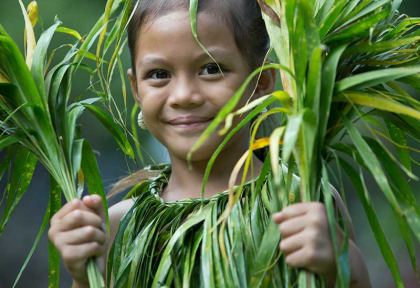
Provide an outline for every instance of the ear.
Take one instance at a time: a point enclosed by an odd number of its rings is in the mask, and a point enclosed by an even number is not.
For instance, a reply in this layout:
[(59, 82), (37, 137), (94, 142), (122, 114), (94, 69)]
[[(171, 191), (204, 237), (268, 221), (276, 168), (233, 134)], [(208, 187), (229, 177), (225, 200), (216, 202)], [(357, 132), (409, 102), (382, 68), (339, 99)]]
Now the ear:
[(271, 69), (264, 70), (258, 80), (257, 87), (255, 91), (255, 95), (258, 97), (261, 97), (272, 93), (275, 90), (276, 80), (277, 71), (273, 68), (269, 68)]
[(130, 80), (130, 83), (133, 96), (138, 105), (141, 107), (141, 103), (140, 98), (138, 94), (137, 84), (136, 77), (136, 76), (131, 68), (127, 70), (127, 74)]

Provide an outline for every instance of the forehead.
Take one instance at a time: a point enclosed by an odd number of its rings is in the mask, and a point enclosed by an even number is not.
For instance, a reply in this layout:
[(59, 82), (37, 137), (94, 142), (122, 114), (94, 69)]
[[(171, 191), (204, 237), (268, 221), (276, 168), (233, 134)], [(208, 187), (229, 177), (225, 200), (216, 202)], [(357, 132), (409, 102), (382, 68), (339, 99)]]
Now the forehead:
[[(143, 24), (137, 35), (138, 39), (136, 47), (136, 58), (142, 58), (145, 53), (150, 53), (154, 51), (162, 51), (167, 50), (175, 53), (182, 52), (178, 49), (185, 49), (189, 50), (198, 48), (202, 50), (192, 35), (189, 12), (186, 9), (173, 12), (160, 16)], [(207, 48), (215, 46), (231, 51), (233, 53), (239, 52), (232, 32), (226, 24), (218, 17), (213, 13), (202, 11), (197, 15), (197, 32), (200, 42)]]
[[(174, 10), (167, 10), (161, 11), (162, 13), (151, 14), (145, 18), (138, 32), (137, 36), (138, 40), (144, 33), (152, 27), (160, 26), (164, 23), (171, 25), (177, 25), (181, 23), (188, 23), (188, 26), (191, 27), (191, 23), (189, 11), (186, 7), (181, 6)], [(229, 34), (233, 36), (233, 32), (230, 27), (222, 13), (217, 13), (219, 12), (211, 8), (206, 10), (202, 10), (197, 13), (197, 33), (199, 38), (201, 33), (204, 29), (213, 27), (215, 29), (219, 29), (223, 26), (223, 30), (226, 30), (224, 34)], [(190, 27), (191, 34), (192, 32)]]

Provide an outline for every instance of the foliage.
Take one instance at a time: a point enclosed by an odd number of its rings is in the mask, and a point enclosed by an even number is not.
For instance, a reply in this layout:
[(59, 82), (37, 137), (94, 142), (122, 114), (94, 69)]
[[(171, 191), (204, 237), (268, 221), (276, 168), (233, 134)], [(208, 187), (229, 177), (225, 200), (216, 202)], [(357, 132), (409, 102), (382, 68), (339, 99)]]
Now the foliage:
[[(398, 287), (403, 286), (397, 262), (384, 234), (365, 185), (365, 174), (371, 174), (388, 201), (393, 212), (412, 261), (413, 270), (417, 271), (412, 235), (415, 242), (420, 240), (419, 228), (420, 210), (407, 183), (408, 179), (419, 180), (411, 171), (412, 160), (410, 152), (419, 152), (407, 145), (407, 137), (419, 141), (420, 103), (407, 93), (408, 85), (419, 90), (418, 19), (399, 14), (397, 10), (401, 1), (350, 1), (260, 0), (260, 4), (269, 33), (276, 62), (262, 67), (253, 72), (244, 84), (220, 112), (190, 152), (192, 154), (220, 124), (225, 123), (225, 128), (218, 132), (226, 137), (209, 162), (203, 185), (205, 186), (215, 158), (233, 134), (256, 117), (265, 107), (270, 108), (252, 124), (250, 150), (240, 159), (230, 179), (235, 179), (242, 164), (246, 175), (251, 159), (251, 151), (263, 147), (269, 147), (270, 153), (266, 160), (271, 162), (272, 177), (268, 181), (276, 192), (264, 206), (257, 206), (253, 221), (246, 212), (237, 216), (236, 211), (241, 205), (242, 187), (235, 189), (231, 186), (228, 204), (203, 203), (199, 211), (190, 215), (181, 226), (179, 220), (192, 206), (186, 205), (175, 212), (169, 207), (165, 210), (159, 206), (156, 217), (138, 230), (125, 229), (123, 244), (140, 243), (144, 249), (155, 247), (147, 235), (164, 227), (174, 233), (163, 242), (162, 253), (155, 255), (159, 264), (152, 287), (194, 285), (189, 279), (191, 271), (175, 264), (173, 259), (184, 259), (190, 266), (195, 261), (189, 251), (199, 244), (187, 241), (196, 237), (200, 243), (210, 249), (199, 252), (202, 279), (210, 287), (239, 285), (236, 277), (238, 269), (246, 276), (245, 286), (256, 287), (296, 285), (291, 279), (296, 271), (289, 270), (277, 248), (278, 242), (269, 223), (261, 230), (268, 242), (248, 243), (246, 237), (257, 239), (252, 221), (264, 223), (264, 211), (277, 211), (297, 199), (301, 201), (323, 201), (326, 206), (333, 238), (338, 274), (336, 286), (348, 288), (350, 280), (348, 246), (349, 229), (347, 221), (340, 221), (346, 235), (341, 247), (335, 236), (335, 212), (329, 180), (334, 177), (342, 183), (341, 175), (332, 174), (332, 165), (340, 166), (351, 181), (364, 208), (378, 244)], [(130, 287), (127, 275), (135, 274), (140, 278), (131, 281), (147, 281), (145, 276), (155, 263), (145, 259), (145, 254), (117, 242), (117, 251), (109, 261), (117, 270), (114, 275), (121, 287)], [(275, 92), (234, 111), (247, 85), (265, 69), (276, 69), (281, 75), (284, 90)], [(270, 138), (255, 139), (256, 132), (267, 115), (280, 114), (284, 120), (280, 126), (274, 128)], [(260, 268), (262, 282), (253, 282), (250, 276), (252, 264), (243, 270), (233, 255), (249, 254), (243, 259), (252, 259)], [(326, 284), (319, 277), (301, 271), (296, 284), (303, 287)], [(207, 225), (202, 215), (207, 209), (220, 211), (221, 215), (206, 234)], [(197, 41), (196, 24), (198, 1), (191, 0), (190, 11), (192, 32)], [(248, 235), (242, 235), (234, 241), (228, 235), (238, 224), (245, 223)], [(232, 118), (245, 112), (251, 112), (237, 127), (230, 127)], [(297, 196), (292, 191), (293, 172), (300, 176), (300, 192)], [(134, 208), (133, 218), (122, 221), (128, 225), (143, 219)], [(238, 253), (233, 243), (247, 243), (251, 252), (241, 248)], [(259, 188), (253, 190), (252, 199), (257, 199), (266, 193)], [(219, 241), (204, 239), (218, 231)], [(278, 163), (279, 155), (288, 169), (280, 169)], [(146, 266), (136, 267), (139, 256)], [(141, 184), (139, 198), (144, 197), (144, 188)], [(396, 157), (389, 148), (390, 144), (397, 151)], [(191, 229), (196, 229), (195, 236), (191, 236)], [(338, 219), (345, 219), (346, 215), (339, 215)], [(340, 193), (344, 193), (344, 187), (340, 187)], [(209, 269), (215, 274), (206, 274)]]
[[(408, 137), (415, 142), (420, 141), (420, 102), (409, 95), (409, 87), (420, 91), (419, 40), (419, 19), (399, 14), (398, 10), (401, 0), (258, 0), (270, 37), (275, 61), (256, 70), (222, 110), (205, 132), (191, 153), (225, 120), (226, 128), (219, 132), (227, 137), (210, 160), (203, 184), (207, 181), (213, 161), (228, 140), (243, 125), (258, 117), (252, 124), (250, 150), (239, 161), (231, 177), (236, 178), (241, 166), (249, 168), (251, 151), (269, 146), (269, 153), (265, 163), (265, 174), (270, 169), (271, 201), (256, 202), (249, 214), (238, 213), (241, 187), (230, 190), (227, 201), (216, 209), (213, 202), (201, 203), (199, 213), (192, 214), (177, 230), (181, 215), (186, 215), (190, 205), (168, 213), (159, 225), (168, 224), (172, 234), (162, 258), (163, 268), (158, 269), (156, 279), (169, 279), (167, 285), (189, 285), (190, 262), (184, 263), (187, 282), (172, 273), (168, 276), (165, 264), (180, 247), (199, 249), (191, 239), (185, 237), (187, 222), (203, 240), (205, 230), (220, 241), (208, 237), (202, 244), (214, 252), (200, 262), (218, 275), (209, 278), (209, 287), (219, 287), (223, 283), (243, 283), (233, 277), (242, 266), (229, 258), (236, 253), (249, 253), (247, 259), (257, 259), (250, 267), (258, 272), (258, 283), (247, 273), (246, 283), (254, 288), (281, 284), (288, 287), (296, 271), (289, 270), (277, 248), (279, 239), (273, 239), (273, 226), (264, 211), (277, 211), (294, 201), (324, 201), (334, 237), (335, 217), (329, 179), (336, 178), (342, 184), (342, 176), (333, 174), (332, 164), (341, 167), (351, 182), (363, 206), (378, 244), (398, 287), (403, 286), (397, 262), (382, 228), (365, 185), (366, 174), (371, 174), (388, 201), (408, 250), (414, 271), (417, 271), (413, 241), (420, 241), (420, 210), (407, 181), (419, 179), (412, 171), (414, 148), (408, 146)], [(126, 131), (119, 128), (124, 122), (124, 116), (116, 107), (109, 89), (115, 70), (123, 77), (120, 55), (125, 42), (124, 31), (130, 17), (128, 0), (108, 0), (105, 12), (87, 36), (83, 38), (73, 30), (61, 27), (59, 20), (44, 32), (36, 44), (30, 18), (26, 14), (26, 62), (13, 41), (0, 25), (0, 148), (6, 155), (0, 166), (0, 176), (9, 175), (9, 185), (5, 192), (6, 208), (1, 220), (0, 233), (29, 185), (37, 160), (44, 165), (58, 184), (52, 180), (50, 202), (51, 213), (59, 207), (57, 184), (68, 200), (79, 197), (85, 180), (90, 192), (103, 194), (103, 190), (92, 151), (86, 139), (81, 139), (76, 120), (86, 108), (105, 125), (127, 155), (134, 158)], [(265, 69), (276, 69), (281, 76), (283, 88), (236, 111), (236, 105), (247, 85)], [(341, 246), (333, 236), (338, 272), (337, 286), (349, 287), (348, 228), (345, 221), (340, 221), (347, 237)], [(49, 67), (55, 50), (47, 57), (50, 40), (55, 32), (63, 32), (77, 37), (77, 42), (70, 45), (68, 53), (55, 67)], [(71, 84), (75, 72), (88, 70), (92, 85), (89, 89), (100, 97), (71, 102)], [(256, 139), (256, 133), (267, 115), (281, 114), (282, 123), (266, 138)], [(298, 277), (298, 286), (314, 286), (324, 280), (302, 271)], [(254, 200), (264, 197), (263, 173), (249, 197)], [(239, 250), (224, 239), (230, 235), (241, 243), (252, 243), (250, 251)], [(199, 40), (196, 32), (197, 0), (191, 0), (190, 11), (193, 34)], [(238, 127), (229, 127), (229, 119), (245, 112), (250, 112)], [(299, 194), (293, 193), (294, 172), (301, 178)], [(57, 270), (58, 260), (52, 248), (50, 274)], [(235, 223), (241, 223), (241, 237), (232, 236)], [(94, 104), (103, 100), (112, 117)], [(96, 66), (90, 69), (83, 59), (94, 59)], [(278, 167), (279, 156), (288, 169)], [(50, 276), (51, 285), (58, 285), (57, 278)], [(89, 52), (97, 41), (96, 56)], [(265, 223), (264, 229), (251, 223)], [(123, 85), (122, 89), (124, 100), (127, 92)], [(245, 237), (260, 239), (254, 243)], [(258, 116), (265, 106), (268, 111)], [(112, 22), (110, 16), (119, 13)], [(202, 217), (212, 215), (208, 221)], [(146, 226), (152, 230), (159, 226)], [(215, 219), (215, 212), (222, 214)], [(338, 192), (345, 193), (344, 186)]]
[[(87, 36), (83, 38), (74, 30), (63, 27), (58, 19), (36, 40), (33, 29), (38, 19), (38, 8), (35, 1), (28, 6), (28, 13), (20, 1), (25, 21), (26, 60), (22, 55), (14, 42), (0, 25), (0, 130), (0, 149), (6, 151), (6, 155), (1, 164), (1, 177), (8, 170), (12, 170), (7, 188), (3, 197), (6, 201), (5, 209), (1, 219), (0, 232), (2, 232), (15, 208), (28, 188), (37, 162), (42, 163), (52, 177), (49, 209), (46, 212), (45, 219), (34, 247), (45, 229), (54, 211), (58, 210), (61, 204), (60, 189), (68, 201), (81, 197), (86, 182), (89, 192), (99, 194), (105, 200), (104, 190), (93, 151), (88, 141), (80, 137), (80, 128), (77, 124), (77, 120), (85, 109), (89, 110), (108, 130), (126, 154), (134, 160), (134, 153), (124, 132), (103, 109), (92, 103), (104, 101), (111, 103), (109, 94), (101, 92), (92, 85), (91, 90), (97, 93), (99, 97), (80, 100), (81, 96), (72, 101), (71, 93), (72, 79), (77, 71), (83, 70), (88, 72), (94, 84), (96, 74), (102, 80), (102, 70), (107, 62), (87, 51), (99, 37), (100, 42), (104, 39), (102, 31), (106, 31), (103, 26), (107, 21), (107, 15), (118, 7), (110, 7)], [(76, 42), (53, 49), (49, 57), (47, 52), (52, 38), (55, 32), (65, 33), (77, 38)], [(88, 265), (91, 287), (104, 287), (104, 280), (92, 259)], [(50, 275), (59, 270), (59, 259), (51, 246), (50, 261)], [(55, 52), (64, 47), (69, 47), (64, 59), (55, 60), (58, 64), (51, 66)], [(87, 58), (95, 59), (95, 70), (81, 61)], [(58, 287), (57, 277), (50, 277), (50, 287)], [(115, 65), (120, 62), (114, 59), (108, 69), (109, 73), (113, 72)], [(104, 53), (100, 44), (96, 53)], [(119, 57), (118, 50), (113, 57)]]
[[(412, 261), (413, 270), (417, 271), (412, 235), (416, 241), (420, 241), (420, 211), (408, 183), (408, 179), (419, 180), (411, 171), (412, 159), (410, 153), (419, 151), (407, 146), (407, 136), (419, 142), (420, 103), (408, 94), (408, 86), (419, 90), (418, 19), (399, 14), (397, 10), (401, 1), (359, 1), (321, 0), (317, 1), (279, 0), (259, 1), (278, 63), (264, 66), (260, 70), (274, 68), (280, 72), (284, 91), (277, 91), (268, 98), (277, 99), (282, 109), (272, 107), (261, 119), (272, 113), (283, 113), (286, 121), (274, 130), (265, 145), (269, 145), (275, 186), (278, 192), (279, 208), (289, 204), (290, 182), (281, 180), (282, 171), (277, 168), (279, 156), (288, 167), (296, 171), (300, 178), (300, 201), (324, 201), (328, 212), (336, 256), (339, 287), (349, 287), (348, 227), (344, 226), (346, 238), (342, 246), (338, 245), (335, 233), (334, 209), (328, 180), (333, 177), (340, 179), (341, 175), (331, 174), (331, 163), (342, 167), (351, 181), (364, 208), (378, 244), (398, 287), (403, 285), (395, 257), (382, 230), (365, 185), (365, 172), (370, 173), (389, 202)], [(195, 151), (224, 119), (236, 115), (234, 110), (249, 80), (221, 111), (190, 153)], [(312, 274), (302, 272), (299, 277), (299, 285), (316, 285)], [(398, 152), (396, 157), (389, 149), (390, 144)], [(221, 133), (228, 131), (230, 122), (226, 121), (226, 127)], [(260, 123), (258, 120), (254, 126), (253, 136)], [(285, 93), (292, 101), (284, 101)], [(248, 80), (259, 74), (257, 70)], [(262, 109), (266, 103), (258, 105)], [(344, 186), (339, 191), (344, 194)]]

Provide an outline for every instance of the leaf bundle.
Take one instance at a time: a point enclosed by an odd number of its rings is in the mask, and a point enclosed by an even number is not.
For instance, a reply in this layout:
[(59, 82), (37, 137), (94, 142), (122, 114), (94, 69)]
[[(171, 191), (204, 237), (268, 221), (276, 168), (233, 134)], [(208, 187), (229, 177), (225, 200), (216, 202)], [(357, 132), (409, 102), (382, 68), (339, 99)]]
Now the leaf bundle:
[[(103, 109), (92, 104), (96, 102), (109, 102), (109, 97), (104, 99), (103, 94), (91, 88), (99, 97), (73, 100), (71, 93), (72, 81), (76, 72), (83, 70), (88, 71), (92, 82), (96, 72), (82, 61), (86, 58), (97, 60), (97, 68), (102, 68), (103, 60), (88, 51), (98, 36), (111, 12), (115, 12), (121, 4), (119, 0), (98, 22), (89, 34), (84, 39), (74, 30), (64, 27), (57, 18), (54, 24), (43, 32), (36, 42), (33, 28), (38, 18), (38, 7), (35, 1), (31, 3), (26, 11), (21, 1), (20, 3), (25, 20), (25, 32), (26, 60), (16, 45), (0, 24), (0, 151), (4, 150), (6, 155), (1, 164), (1, 177), (9, 169), (13, 168), (13, 172), (8, 180), (9, 184), (5, 191), (6, 207), (1, 219), (0, 234), (3, 230), (15, 208), (28, 187), (38, 161), (45, 167), (51, 176), (50, 202), (40, 234), (44, 231), (50, 218), (61, 206), (60, 189), (68, 201), (81, 197), (86, 183), (90, 193), (99, 194), (102, 198), (106, 209), (106, 201), (97, 163), (89, 142), (81, 137), (81, 133), (77, 121), (85, 109), (89, 110), (107, 129), (128, 156), (135, 160), (133, 150), (124, 132)], [(65, 33), (77, 38), (76, 43), (67, 44), (55, 49), (49, 54), (51, 39), (56, 32)], [(93, 258), (88, 264), (90, 282), (92, 287), (104, 287), (105, 283)], [(55, 251), (50, 253), (50, 274), (56, 274), (59, 269), (59, 257), (54, 256)], [(70, 47), (64, 58), (59, 60), (53, 59), (59, 64), (51, 65), (55, 52), (61, 47)], [(51, 287), (58, 287), (58, 277), (50, 277)], [(27, 260), (22, 270), (26, 267)]]

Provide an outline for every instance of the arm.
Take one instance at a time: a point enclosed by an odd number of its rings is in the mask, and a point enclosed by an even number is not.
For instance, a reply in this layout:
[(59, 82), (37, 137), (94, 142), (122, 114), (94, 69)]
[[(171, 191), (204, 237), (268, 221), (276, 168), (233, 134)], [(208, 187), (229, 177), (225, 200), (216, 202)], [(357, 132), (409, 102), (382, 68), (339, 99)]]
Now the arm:
[[(286, 257), (286, 262), (290, 267), (299, 268), (304, 268), (315, 273), (326, 276), (329, 286), (333, 287), (336, 277), (336, 265), (333, 246), (328, 223), (325, 207), (322, 203), (313, 202), (311, 203), (298, 203), (287, 207), (280, 212), (275, 214), (273, 218), (276, 223), (280, 224), (279, 229), (282, 236), (282, 239), (279, 245)], [(370, 287), (371, 285), (365, 263), (362, 256), (353, 239), (349, 239), (349, 246), (351, 287)], [(344, 235), (343, 231), (337, 226), (337, 236), (340, 245)]]

